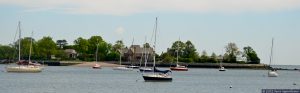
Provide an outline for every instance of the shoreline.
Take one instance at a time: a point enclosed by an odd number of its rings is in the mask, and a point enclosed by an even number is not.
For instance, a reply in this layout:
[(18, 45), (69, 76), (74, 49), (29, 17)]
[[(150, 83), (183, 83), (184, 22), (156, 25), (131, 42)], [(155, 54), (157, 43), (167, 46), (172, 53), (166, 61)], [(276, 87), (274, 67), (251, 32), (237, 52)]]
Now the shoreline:
[[(228, 63), (224, 63), (222, 64), (225, 68), (236, 69), (266, 69), (269, 67), (265, 64), (244, 64)], [(79, 62), (73, 61), (60, 61), (60, 66), (67, 66), (84, 67), (92, 67), (97, 62), (93, 62), (77, 61)], [(219, 63), (183, 63), (183, 65), (185, 65), (190, 68), (219, 68)], [(120, 66), (118, 61), (102, 61), (97, 63), (104, 67), (115, 67)], [(159, 67), (172, 67), (176, 65), (177, 64), (167, 63), (157, 63), (156, 66)], [(131, 65), (131, 62), (122, 62), (122, 66)], [(152, 63), (148, 63), (147, 66), (150, 67), (152, 66)], [(135, 65), (140, 65), (138, 64), (132, 64)], [(144, 64), (141, 65), (144, 66)]]
[[(47, 66), (66, 66), (83, 67), (90, 67), (94, 66), (96, 62), (81, 61), (39, 61), (39, 63), (44, 64)], [(268, 65), (264, 64), (247, 64), (229, 63), (222, 63), (222, 67), (223, 66), (227, 69), (248, 69), (265, 70), (270, 69), (270, 67)], [(183, 65), (188, 67), (189, 68), (219, 68), (219, 63), (180, 63), (180, 65)], [(103, 67), (111, 67), (124, 66), (131, 65), (131, 62), (122, 62), (122, 65), (119, 65), (119, 61), (99, 61), (101, 62), (97, 62), (97, 63)], [(177, 65), (174, 63), (156, 63), (156, 66), (159, 67), (173, 67)], [(295, 71), (299, 70), (300, 72), (300, 68), (288, 68), (280, 67), (276, 67), (273, 69), (280, 70), (284, 70)], [(153, 66), (152, 63), (148, 63), (147, 65), (148, 67), (152, 67)], [(133, 62), (133, 65), (139, 66), (140, 65), (136, 62)], [(141, 65), (144, 66), (144, 64)]]
[(121, 65), (110, 63), (105, 61), (97, 62), (89, 62), (81, 61), (77, 62), (71, 61), (62, 61), (59, 63), (63, 66), (67, 66), (82, 67), (91, 67), (95, 65), (96, 63), (102, 66), (103, 67), (116, 67)]

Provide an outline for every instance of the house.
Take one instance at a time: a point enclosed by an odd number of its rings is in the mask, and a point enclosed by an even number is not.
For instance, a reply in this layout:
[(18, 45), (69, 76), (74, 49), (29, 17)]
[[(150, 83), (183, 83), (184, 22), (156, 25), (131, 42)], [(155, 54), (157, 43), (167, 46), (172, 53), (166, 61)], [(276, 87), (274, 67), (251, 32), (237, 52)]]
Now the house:
[[(127, 48), (123, 48), (121, 52), (122, 52), (122, 55), (125, 60), (131, 62), (139, 62), (141, 59), (142, 57), (144, 61), (145, 57), (148, 57), (148, 62), (151, 61), (153, 61), (153, 52), (154, 54), (153, 48), (149, 47), (151, 48), (148, 48), (140, 47), (140, 45), (131, 45), (129, 48), (125, 47)], [(145, 56), (146, 55), (148, 56)]]
[(77, 52), (73, 49), (65, 49), (64, 51), (68, 56), (68, 58), (76, 58), (77, 56)]

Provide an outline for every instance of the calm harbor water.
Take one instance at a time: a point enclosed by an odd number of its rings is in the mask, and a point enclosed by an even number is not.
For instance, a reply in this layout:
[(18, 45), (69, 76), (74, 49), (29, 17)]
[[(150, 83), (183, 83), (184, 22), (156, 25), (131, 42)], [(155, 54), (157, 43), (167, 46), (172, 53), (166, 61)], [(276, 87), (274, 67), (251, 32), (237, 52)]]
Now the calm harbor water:
[[(273, 78), (267, 77), (267, 71), (265, 70), (234, 69), (229, 69), (224, 72), (220, 72), (216, 69), (192, 68), (187, 72), (173, 72), (173, 82), (144, 82), (141, 74), (136, 71), (120, 71), (112, 70), (112, 68), (103, 68), (99, 70), (89, 68), (81, 67), (60, 67), (50, 66), (45, 68), (43, 72), (39, 73), (6, 73), (4, 69), (5, 65), (0, 65), (1, 72), (0, 73), (0, 92), (3, 93), (260, 93), (262, 89), (300, 89), (300, 71), (279, 71), (279, 77)], [(167, 69), (166, 67), (161, 69)], [(294, 82), (297, 85), (293, 85)], [(232, 86), (232, 88), (228, 87)]]

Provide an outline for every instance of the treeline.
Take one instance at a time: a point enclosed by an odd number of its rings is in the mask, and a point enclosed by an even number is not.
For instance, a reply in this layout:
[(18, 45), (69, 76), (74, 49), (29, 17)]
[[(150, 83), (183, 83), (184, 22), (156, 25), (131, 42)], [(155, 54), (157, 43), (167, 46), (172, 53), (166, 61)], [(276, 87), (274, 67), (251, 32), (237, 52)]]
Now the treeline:
[(244, 47), (242, 52), (239, 49), (235, 43), (227, 43), (229, 44), (225, 46), (226, 53), (217, 55), (218, 54), (213, 53), (210, 55), (208, 55), (206, 51), (202, 51), (201, 55), (198, 53), (191, 41), (187, 40), (185, 43), (181, 41), (175, 41), (170, 48), (167, 49), (167, 52), (162, 53), (160, 57), (160, 60), (162, 60), (162, 62), (176, 62), (177, 60), (177, 54), (178, 56), (178, 61), (181, 62), (185, 62), (190, 63), (194, 62), (199, 63), (217, 63), (223, 61), (221, 62), (228, 63), (241, 63), (258, 64), (260, 63), (260, 59), (257, 55), (255, 51), (249, 46)]
[[(55, 43), (52, 38), (48, 36), (49, 37), (43, 37), (42, 39), (38, 40), (28, 37), (22, 38), (12, 44), (8, 45), (0, 45), (0, 59), (9, 59), (7, 60), (17, 59), (18, 55), (18, 49), (19, 43), (18, 45), (19, 40), (21, 40), (21, 59), (28, 60), (29, 58), (30, 51), (30, 47), (32, 48), (31, 55), (31, 59), (36, 60), (77, 60), (88, 61), (92, 61), (96, 60), (95, 57), (96, 49), (98, 46), (98, 60), (107, 60), (105, 61), (118, 60), (119, 58), (119, 53), (116, 47), (119, 47), (120, 43), (123, 45), (123, 41), (117, 41), (117, 42), (113, 47), (112, 44), (111, 44), (104, 41), (101, 36), (93, 36), (88, 39), (85, 39), (81, 37), (77, 38), (74, 42), (74, 45), (68, 45), (67, 41), (65, 40), (57, 40)], [(65, 51), (65, 49), (75, 49), (77, 53), (77, 57), (75, 58), (71, 58)], [(32, 39), (32, 43), (31, 42)]]
[[(32, 48), (31, 59), (36, 60), (73, 60), (92, 61), (96, 60), (95, 54), (98, 52), (97, 60), (104, 61), (115, 61), (119, 60), (120, 50), (125, 47), (123, 41), (119, 40), (114, 43), (115, 44), (108, 43), (103, 40), (101, 36), (92, 36), (87, 39), (80, 37), (74, 40), (74, 45), (68, 45), (68, 42), (65, 40), (58, 40), (55, 42), (52, 38), (48, 36), (38, 40), (32, 39), (34, 38), (26, 37), (21, 39), (21, 59), (27, 60), (29, 57), (30, 46)], [(204, 50), (200, 55), (191, 41), (181, 42), (183, 41), (175, 41), (168, 50), (160, 55), (156, 54), (157, 58), (157, 61), (164, 62), (176, 62), (177, 55), (178, 53), (178, 61), (183, 62), (192, 63), (190, 62), (205, 63), (207, 62), (212, 63), (216, 63), (221, 61), (227, 63), (252, 63), (257, 64), (261, 62), (257, 55), (255, 51), (249, 46), (244, 47), (242, 53), (238, 48), (235, 43), (228, 43), (225, 48), (226, 52), (225, 54), (221, 54), (217, 55), (218, 54), (213, 53), (209, 56)], [(18, 40), (12, 44), (8, 45), (0, 45), (0, 59), (9, 59), (7, 60), (17, 59), (18, 49)], [(65, 53), (64, 49), (75, 49), (77, 53), (77, 58), (71, 58)], [(143, 44), (144, 47), (150, 47), (150, 43), (145, 43), (147, 44)], [(244, 60), (236, 60), (240, 57), (246, 58)]]

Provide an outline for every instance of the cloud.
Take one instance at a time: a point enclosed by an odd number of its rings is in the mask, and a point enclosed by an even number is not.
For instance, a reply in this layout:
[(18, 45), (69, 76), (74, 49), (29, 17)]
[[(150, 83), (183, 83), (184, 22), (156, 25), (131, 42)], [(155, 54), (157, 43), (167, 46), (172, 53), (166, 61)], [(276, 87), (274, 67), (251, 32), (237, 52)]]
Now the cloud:
[(123, 27), (120, 26), (116, 28), (115, 32), (120, 35), (122, 35), (125, 31)]
[(140, 13), (163, 12), (177, 12), (179, 13), (184, 12), (199, 13), (212, 12), (231, 13), (248, 12), (246, 11), (255, 12), (269, 12), (278, 11), (300, 9), (300, 0), (0, 0), (0, 5), (15, 5), (24, 7), (27, 11), (34, 10), (40, 10), (44, 11), (49, 10), (57, 10), (62, 11), (66, 13), (83, 14), (94, 14), (117, 15), (131, 15)]

